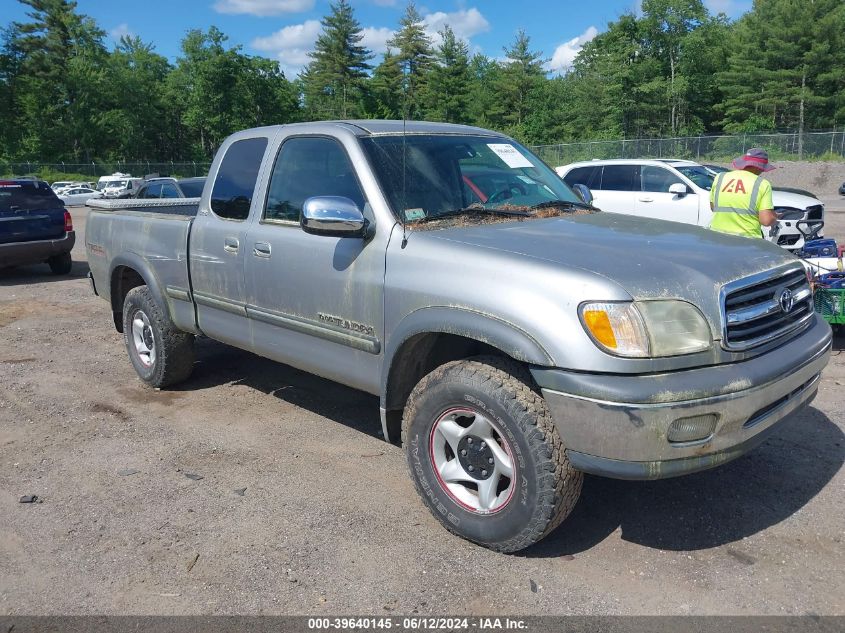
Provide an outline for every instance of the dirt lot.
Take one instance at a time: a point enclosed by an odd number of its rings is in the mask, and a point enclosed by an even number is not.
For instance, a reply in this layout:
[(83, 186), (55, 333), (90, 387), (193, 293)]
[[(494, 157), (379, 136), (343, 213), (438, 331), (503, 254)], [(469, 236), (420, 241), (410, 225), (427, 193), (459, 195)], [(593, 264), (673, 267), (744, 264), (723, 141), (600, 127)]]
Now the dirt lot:
[[(675, 480), (639, 484), (588, 477), (576, 511), (553, 536), (519, 556), (503, 556), (464, 542), (443, 530), (418, 499), (406, 474), (401, 450), (380, 441), (376, 399), (207, 340), (199, 344), (199, 363), (192, 379), (178, 389), (160, 392), (144, 388), (133, 372), (104, 302), (89, 294), (83, 248), (76, 247), (73, 276), (53, 279), (42, 266), (0, 272), (0, 613), (5, 614), (428, 614), (845, 614), (843, 519), (845, 515), (845, 413), (845, 357), (836, 353), (812, 408), (784, 423), (777, 434), (751, 454), (719, 469)], [(830, 195), (828, 236), (845, 236), (845, 203)], [(85, 212), (75, 211), (79, 245), (83, 244)], [(20, 504), (18, 498), (37, 494), (44, 503)]]

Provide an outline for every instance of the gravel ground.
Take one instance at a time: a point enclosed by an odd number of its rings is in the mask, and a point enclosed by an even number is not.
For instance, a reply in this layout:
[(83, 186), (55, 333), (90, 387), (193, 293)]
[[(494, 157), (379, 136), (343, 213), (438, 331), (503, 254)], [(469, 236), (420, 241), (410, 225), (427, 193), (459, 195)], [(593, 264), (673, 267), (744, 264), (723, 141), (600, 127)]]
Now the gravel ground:
[[(177, 389), (158, 392), (144, 387), (134, 374), (105, 303), (89, 294), (83, 245), (85, 211), (74, 211), (78, 236), (73, 275), (54, 279), (43, 265), (0, 272), (0, 614), (845, 614), (845, 549), (843, 545), (845, 429), (845, 358), (836, 351), (812, 407), (782, 424), (779, 432), (751, 454), (713, 471), (661, 482), (627, 482), (588, 477), (574, 514), (549, 538), (521, 555), (501, 556), (449, 535), (424, 508), (406, 474), (401, 450), (380, 441), (376, 398), (209, 341), (200, 341), (195, 376)], [(845, 203), (830, 197), (828, 235), (845, 235)], [(37, 494), (44, 503), (20, 504), (26, 494)]]

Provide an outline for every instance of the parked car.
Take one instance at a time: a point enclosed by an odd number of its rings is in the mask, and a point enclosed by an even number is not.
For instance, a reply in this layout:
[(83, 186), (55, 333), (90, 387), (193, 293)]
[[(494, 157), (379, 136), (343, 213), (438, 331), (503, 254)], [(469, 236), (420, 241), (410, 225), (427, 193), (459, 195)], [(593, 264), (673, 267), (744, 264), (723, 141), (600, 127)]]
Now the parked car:
[(57, 181), (52, 183), (51, 187), (56, 193), (60, 190), (64, 189), (73, 185), (75, 183), (72, 181)]
[(61, 275), (69, 273), (72, 267), (71, 251), (75, 242), (72, 218), (62, 202), (46, 182), (20, 179), (10, 180), (0, 180), (0, 267), (46, 262), (54, 274)]
[(140, 199), (187, 198), (200, 198), (206, 179), (202, 177), (179, 179), (163, 177), (161, 178), (154, 178), (146, 180), (138, 189), (134, 197)]
[(844, 183), (840, 186), (839, 190), (839, 194), (841, 195), (845, 195), (845, 183)]
[(59, 195), (59, 197), (66, 206), (77, 206), (84, 205), (89, 199), (101, 197), (102, 194), (94, 189), (83, 187), (72, 187), (63, 190)]
[(143, 184), (144, 180), (140, 178), (134, 178), (129, 174), (117, 172), (109, 176), (103, 176), (98, 181), (96, 189), (100, 192), (104, 198), (128, 198), (133, 196), (138, 188)]
[[(557, 167), (556, 171), (571, 186), (577, 183), (586, 185), (592, 193), (596, 206), (606, 211), (655, 218), (709, 227), (713, 215), (709, 205), (709, 192), (714, 180), (714, 169), (691, 161), (677, 160), (647, 160), (621, 159), (588, 161)], [(763, 232), (764, 237), (789, 250), (800, 249), (804, 244), (804, 238), (796, 223), (800, 221), (824, 221), (824, 204), (815, 197), (773, 188), (774, 210), (781, 215), (776, 232), (766, 227)]]
[(517, 551), (543, 538), (569, 514), (580, 493), (583, 472), (627, 479), (655, 479), (699, 471), (733, 460), (763, 440), (778, 422), (813, 399), (831, 350), (831, 327), (815, 313), (806, 274), (794, 256), (768, 242), (727, 235), (684, 224), (600, 212), (581, 201), (550, 168), (514, 140), (495, 132), (459, 125), (371, 120), (296, 124), (247, 130), (229, 137), (217, 153), (200, 200), (90, 200), (86, 242), (94, 291), (105, 299), (137, 375), (149, 386), (163, 388), (188, 379), (194, 364), (194, 337), (207, 336), (379, 396), (384, 438), (403, 443), (410, 474), (428, 509), (452, 532), (499, 551)]

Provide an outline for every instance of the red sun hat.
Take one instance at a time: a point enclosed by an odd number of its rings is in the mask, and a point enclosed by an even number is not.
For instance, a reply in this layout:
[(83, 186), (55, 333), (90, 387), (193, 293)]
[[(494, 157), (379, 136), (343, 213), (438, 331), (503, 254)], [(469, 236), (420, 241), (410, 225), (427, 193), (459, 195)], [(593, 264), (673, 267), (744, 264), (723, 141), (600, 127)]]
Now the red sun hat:
[(744, 169), (747, 167), (754, 167), (764, 172), (768, 172), (777, 168), (769, 163), (768, 154), (765, 150), (758, 148), (752, 148), (747, 151), (744, 156), (736, 158), (732, 163), (733, 169)]

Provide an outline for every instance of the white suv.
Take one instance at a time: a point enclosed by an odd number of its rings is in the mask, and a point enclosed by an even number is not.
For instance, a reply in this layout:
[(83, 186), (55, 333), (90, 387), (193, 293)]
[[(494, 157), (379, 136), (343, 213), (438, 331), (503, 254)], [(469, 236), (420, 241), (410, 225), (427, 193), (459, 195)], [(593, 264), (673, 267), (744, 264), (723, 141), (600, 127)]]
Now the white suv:
[[(704, 226), (709, 226), (713, 215), (709, 205), (709, 192), (715, 177), (714, 171), (692, 161), (676, 160), (648, 160), (621, 159), (617, 160), (594, 160), (557, 167), (556, 171), (568, 185), (583, 184), (592, 191), (595, 206), (605, 211), (654, 218)], [(764, 229), (764, 237), (788, 249), (802, 248), (805, 240), (795, 224), (799, 220), (824, 220), (824, 206), (817, 198), (773, 187), (773, 204), (781, 219), (773, 236), (771, 229)]]

